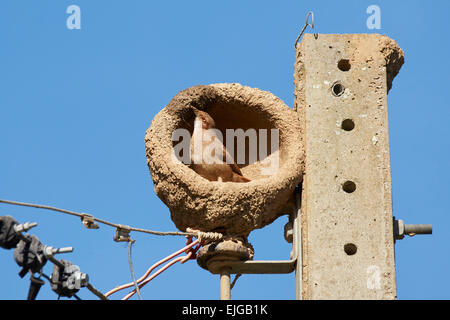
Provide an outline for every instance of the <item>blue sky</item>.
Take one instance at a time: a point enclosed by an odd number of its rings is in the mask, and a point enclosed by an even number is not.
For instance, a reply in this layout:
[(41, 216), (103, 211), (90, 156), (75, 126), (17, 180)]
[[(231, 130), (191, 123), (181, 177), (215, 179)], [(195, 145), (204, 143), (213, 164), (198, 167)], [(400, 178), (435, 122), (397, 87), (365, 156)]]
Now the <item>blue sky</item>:
[[(445, 1), (185, 1), (2, 0), (0, 4), (0, 147), (0, 198), (45, 204), (91, 214), (110, 221), (155, 230), (175, 230), (167, 208), (155, 195), (145, 156), (144, 135), (153, 118), (179, 91), (194, 85), (224, 82), (236, 82), (272, 92), (293, 107), (293, 66), (295, 57), (293, 44), (309, 10), (314, 11), (317, 33), (381, 33), (395, 39), (405, 52), (406, 60), (388, 97), (394, 215), (408, 223), (432, 223), (434, 228), (432, 236), (418, 236), (398, 241), (396, 245), (398, 299), (448, 299), (450, 258), (448, 249), (449, 203), (450, 110), (448, 94), (450, 63), (449, 55), (448, 16), (450, 2)], [(44, 243), (56, 247), (74, 246), (75, 252), (58, 257), (73, 262), (89, 275), (93, 285), (103, 292), (130, 281), (126, 244), (113, 242), (114, 229), (102, 225), (99, 230), (86, 230), (77, 218), (53, 212), (0, 204), (0, 215), (11, 215), (21, 222), (35, 221), (40, 224), (30, 232)], [(219, 299), (219, 279), (192, 262), (177, 265), (147, 285), (142, 291), (144, 299)], [(295, 299), (294, 274), (284, 275), (243, 275), (232, 292), (232, 299)], [(137, 276), (142, 275), (150, 265), (183, 246), (183, 237), (160, 237), (134, 233), (133, 262)], [(282, 238), (285, 215), (266, 228), (252, 232), (249, 238), (255, 248), (255, 259), (288, 259), (290, 247)], [(29, 285), (28, 276), (20, 280), (12, 252), (1, 249), (0, 254), (1, 275), (0, 299), (25, 299)], [(81, 7), (81, 30), (68, 30), (66, 8), (73, 3)], [(381, 30), (368, 30), (366, 8), (373, 3), (381, 7)], [(38, 299), (57, 299), (46, 282), (39, 295)], [(84, 299), (97, 299), (86, 289), (82, 289), (78, 295)], [(53, 266), (48, 262), (43, 271), (50, 275)], [(119, 300), (126, 292), (112, 296)]]

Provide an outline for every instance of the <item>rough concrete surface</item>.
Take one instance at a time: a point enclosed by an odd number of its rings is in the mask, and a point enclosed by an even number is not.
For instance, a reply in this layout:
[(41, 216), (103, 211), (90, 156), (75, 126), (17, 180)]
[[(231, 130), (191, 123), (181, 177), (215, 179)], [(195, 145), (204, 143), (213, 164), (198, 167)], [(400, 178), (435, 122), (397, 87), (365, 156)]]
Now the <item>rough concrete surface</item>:
[(374, 34), (334, 35), (319, 35), (317, 40), (310, 34), (306, 34), (298, 47), (294, 73), (295, 91), (295, 107), (302, 122), (306, 153), (302, 200), (302, 265), (297, 267), (298, 281), (302, 281), (302, 298), (308, 299), (396, 299), (392, 203), (388, 130), (387, 94), (404, 61), (404, 53), (395, 42), (387, 37)]
[[(300, 122), (296, 113), (271, 93), (236, 84), (199, 85), (179, 92), (164, 109), (155, 116), (145, 138), (147, 160), (156, 194), (170, 209), (171, 217), (177, 228), (184, 231), (188, 227), (206, 231), (218, 231), (245, 237), (254, 229), (263, 227), (272, 222), (281, 215), (290, 213), (292, 209), (292, 194), (294, 189), (302, 180), (304, 156)], [(178, 128), (184, 128), (193, 133), (194, 109), (205, 111), (212, 116), (218, 129), (222, 131), (226, 140), (225, 129), (279, 129), (280, 134), (279, 169), (271, 175), (261, 175), (263, 165), (260, 160), (251, 163), (247, 157), (245, 163), (239, 165), (243, 174), (253, 181), (245, 183), (223, 182), (210, 181), (197, 174), (186, 164), (172, 160), (172, 151), (175, 144), (171, 139), (173, 131)], [(269, 156), (274, 157), (278, 153), (272, 152)], [(248, 142), (245, 149), (248, 151)]]

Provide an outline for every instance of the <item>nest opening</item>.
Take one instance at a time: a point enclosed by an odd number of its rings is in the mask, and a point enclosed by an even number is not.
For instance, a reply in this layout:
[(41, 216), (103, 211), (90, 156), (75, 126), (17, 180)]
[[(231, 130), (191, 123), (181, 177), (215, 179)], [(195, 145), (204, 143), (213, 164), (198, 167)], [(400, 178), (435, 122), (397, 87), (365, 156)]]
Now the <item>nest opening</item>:
[[(213, 119), (215, 123), (215, 128), (220, 131), (223, 144), (245, 176), (252, 180), (256, 180), (266, 178), (276, 173), (276, 170), (264, 170), (264, 168), (268, 169), (270, 165), (283, 166), (287, 152), (284, 150), (282, 142), (284, 137), (284, 132), (278, 129), (270, 114), (263, 110), (257, 110), (248, 105), (240, 103), (219, 103), (221, 102), (203, 106), (202, 110), (208, 113)], [(180, 118), (177, 127), (188, 130), (191, 138), (193, 133), (195, 115), (193, 111), (189, 117)], [(175, 154), (179, 161), (188, 166), (185, 160), (190, 158), (190, 150), (186, 149), (180, 149), (180, 152)], [(177, 140), (172, 143), (174, 147), (181, 141)]]

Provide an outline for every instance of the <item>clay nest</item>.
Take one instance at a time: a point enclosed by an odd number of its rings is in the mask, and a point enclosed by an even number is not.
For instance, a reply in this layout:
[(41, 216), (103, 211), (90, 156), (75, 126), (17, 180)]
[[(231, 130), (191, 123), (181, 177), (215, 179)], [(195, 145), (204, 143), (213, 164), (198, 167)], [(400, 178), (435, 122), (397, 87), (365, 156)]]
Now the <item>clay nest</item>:
[[(145, 138), (147, 160), (156, 194), (170, 209), (171, 217), (177, 228), (183, 231), (188, 227), (204, 231), (216, 231), (246, 237), (252, 230), (263, 227), (272, 222), (281, 215), (291, 213), (293, 204), (292, 195), (296, 186), (301, 182), (304, 169), (304, 152), (301, 123), (298, 114), (285, 105), (282, 101), (269, 92), (236, 84), (215, 84), (195, 86), (179, 92), (164, 109), (155, 116)], [(256, 161), (249, 156), (250, 139), (245, 139), (246, 158), (244, 163), (237, 162), (244, 176), (250, 178), (250, 182), (243, 183), (210, 181), (199, 175), (180, 159), (180, 155), (174, 156), (174, 146), (181, 141), (172, 141), (172, 135), (176, 129), (184, 128), (192, 134), (196, 109), (207, 112), (214, 120), (217, 128), (223, 133), (224, 145), (226, 145), (226, 129), (254, 129), (258, 132), (265, 128), (268, 135), (265, 141), (258, 135), (258, 153), (262, 144), (267, 143), (267, 157), (259, 157)], [(279, 137), (279, 150), (272, 150), (271, 145), (272, 138), (271, 129), (278, 129)], [(276, 169), (265, 172), (271, 164)]]

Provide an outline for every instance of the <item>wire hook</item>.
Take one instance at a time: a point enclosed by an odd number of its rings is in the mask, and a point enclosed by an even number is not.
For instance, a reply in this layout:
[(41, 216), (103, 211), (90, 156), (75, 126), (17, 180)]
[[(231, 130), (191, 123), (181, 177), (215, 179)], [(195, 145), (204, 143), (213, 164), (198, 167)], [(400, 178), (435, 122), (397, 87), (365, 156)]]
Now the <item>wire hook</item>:
[[(306, 22), (296, 40), (294, 45), (294, 49), (297, 49), (297, 44), (305, 30), (308, 26), (313, 30), (315, 29), (314, 24), (314, 14), (311, 10), (307, 15), (306, 18)], [(319, 34), (315, 33), (314, 34), (315, 39), (317, 39)], [(308, 22), (311, 15), (311, 24)]]

